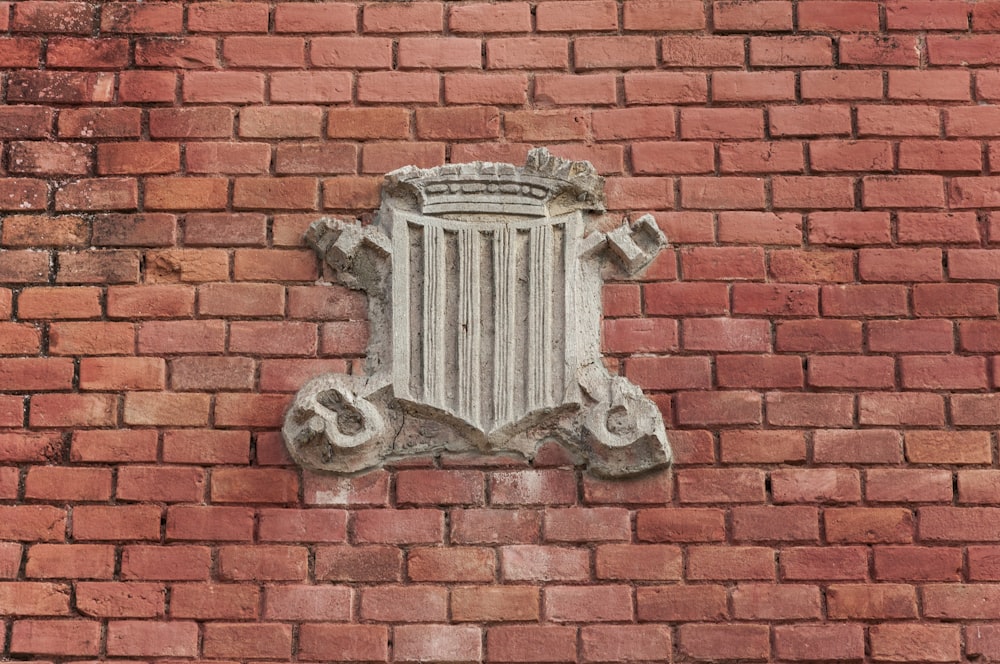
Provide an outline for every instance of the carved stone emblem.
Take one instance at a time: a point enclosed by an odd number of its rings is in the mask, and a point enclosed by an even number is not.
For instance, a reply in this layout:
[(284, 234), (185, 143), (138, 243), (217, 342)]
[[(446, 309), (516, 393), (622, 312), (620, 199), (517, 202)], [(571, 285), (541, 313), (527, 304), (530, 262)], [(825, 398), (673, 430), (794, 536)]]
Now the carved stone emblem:
[(635, 385), (606, 371), (600, 353), (602, 267), (610, 257), (631, 274), (647, 266), (666, 241), (650, 215), (606, 234), (592, 228), (604, 210), (603, 181), (589, 163), (562, 160), (536, 148), (523, 167), (492, 163), (448, 165), (426, 170), (406, 167), (388, 174), (374, 225), (322, 218), (311, 226), (307, 238), (342, 283), (367, 292), (371, 330), (364, 376), (329, 374), (314, 378), (301, 389), (286, 416), (283, 434), (292, 457), (306, 467), (343, 473), (359, 472), (405, 456), (441, 452), (517, 453), (531, 459), (541, 444), (555, 438), (599, 476), (631, 475), (670, 462), (671, 455), (659, 409)]

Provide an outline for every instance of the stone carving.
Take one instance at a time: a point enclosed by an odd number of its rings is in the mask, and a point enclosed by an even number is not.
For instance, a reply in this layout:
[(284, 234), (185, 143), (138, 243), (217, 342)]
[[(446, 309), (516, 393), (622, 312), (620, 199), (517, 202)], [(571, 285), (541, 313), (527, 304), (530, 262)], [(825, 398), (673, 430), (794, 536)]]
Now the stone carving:
[(602, 266), (612, 257), (629, 274), (646, 267), (666, 241), (650, 215), (605, 234), (592, 227), (604, 211), (603, 182), (589, 163), (566, 161), (538, 148), (530, 152), (525, 167), (491, 163), (448, 165), (426, 170), (408, 166), (388, 174), (374, 225), (323, 218), (312, 225), (306, 237), (342, 283), (367, 292), (371, 332), (364, 376), (329, 374), (314, 378), (301, 389), (286, 416), (283, 432), (291, 456), (305, 467), (342, 473), (359, 472), (408, 455), (442, 452), (516, 453), (532, 459), (541, 444), (555, 438), (599, 476), (629, 475), (668, 463), (672, 457), (659, 410), (636, 386), (606, 370), (600, 356)]

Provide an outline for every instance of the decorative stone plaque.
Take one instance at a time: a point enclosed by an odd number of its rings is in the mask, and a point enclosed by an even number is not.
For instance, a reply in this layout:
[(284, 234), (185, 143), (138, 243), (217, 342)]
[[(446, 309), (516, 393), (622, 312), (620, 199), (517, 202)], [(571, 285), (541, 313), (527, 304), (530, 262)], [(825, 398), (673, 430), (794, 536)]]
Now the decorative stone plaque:
[(593, 228), (604, 210), (603, 180), (588, 162), (570, 162), (532, 149), (524, 167), (493, 163), (448, 165), (426, 170), (408, 166), (388, 174), (374, 225), (323, 218), (312, 225), (306, 237), (342, 283), (368, 293), (370, 335), (364, 376), (329, 374), (314, 378), (301, 389), (286, 416), (283, 434), (292, 457), (305, 467), (342, 473), (363, 471), (406, 456), (441, 452), (516, 453), (530, 460), (542, 444), (555, 438), (598, 475), (621, 477), (669, 463), (671, 455), (659, 409), (633, 384), (606, 371), (600, 353), (602, 267), (610, 257), (631, 274), (647, 266), (666, 241), (650, 215), (605, 234)]

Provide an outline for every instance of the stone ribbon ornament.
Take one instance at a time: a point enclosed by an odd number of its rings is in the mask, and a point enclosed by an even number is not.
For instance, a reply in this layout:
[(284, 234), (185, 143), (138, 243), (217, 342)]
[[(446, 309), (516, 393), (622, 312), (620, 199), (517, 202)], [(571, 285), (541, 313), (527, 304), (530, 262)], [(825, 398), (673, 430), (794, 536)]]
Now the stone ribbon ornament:
[(480, 162), (423, 169), (408, 166), (388, 174), (374, 224), (321, 218), (312, 225), (306, 237), (341, 283), (367, 293), (371, 330), (364, 375), (323, 374), (302, 386), (286, 416), (282, 433), (292, 457), (306, 468), (352, 474), (407, 456), (441, 453), (517, 454), (531, 460), (543, 442), (558, 440), (595, 475), (628, 476), (670, 463), (671, 455), (660, 411), (634, 384), (607, 371), (600, 356), (602, 270), (610, 258), (631, 275), (647, 266), (667, 241), (650, 215), (606, 234), (594, 228), (604, 213), (603, 181), (588, 162), (567, 161), (535, 148), (523, 166)]

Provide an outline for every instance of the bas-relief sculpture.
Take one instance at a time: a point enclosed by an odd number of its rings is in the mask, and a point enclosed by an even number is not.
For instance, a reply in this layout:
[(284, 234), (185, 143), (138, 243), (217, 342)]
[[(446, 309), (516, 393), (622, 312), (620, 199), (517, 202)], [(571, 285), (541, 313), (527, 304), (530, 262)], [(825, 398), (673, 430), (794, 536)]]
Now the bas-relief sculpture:
[(442, 452), (517, 453), (530, 460), (544, 441), (558, 440), (596, 475), (626, 476), (669, 463), (671, 456), (660, 411), (636, 386), (606, 370), (600, 355), (602, 266), (611, 258), (630, 274), (648, 265), (666, 241), (650, 215), (606, 234), (594, 228), (604, 210), (603, 181), (588, 162), (564, 161), (539, 148), (530, 153), (524, 166), (479, 162), (426, 169), (406, 167), (388, 174), (374, 225), (323, 218), (312, 225), (306, 237), (342, 283), (367, 292), (371, 330), (364, 376), (329, 374), (314, 378), (300, 390), (286, 416), (283, 432), (291, 457), (307, 468), (343, 473), (360, 472), (406, 456)]

